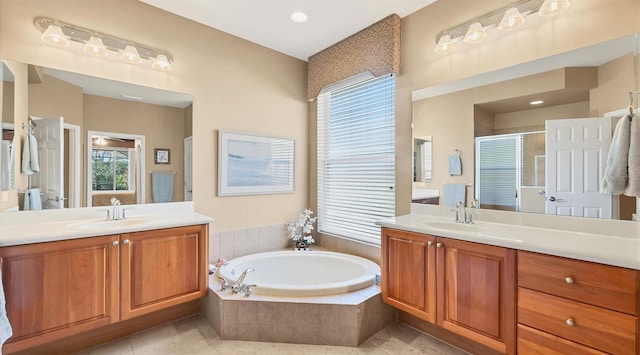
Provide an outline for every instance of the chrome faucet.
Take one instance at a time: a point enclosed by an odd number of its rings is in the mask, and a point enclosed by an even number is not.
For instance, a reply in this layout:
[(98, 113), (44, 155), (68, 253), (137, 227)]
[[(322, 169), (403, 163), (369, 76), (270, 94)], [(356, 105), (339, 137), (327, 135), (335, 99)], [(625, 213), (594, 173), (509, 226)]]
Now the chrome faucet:
[[(473, 211), (469, 211), (465, 213), (466, 215), (465, 223), (468, 224), (474, 224), (473, 217), (474, 212)], [(480, 208), (479, 207), (479, 200), (475, 199), (473, 199), (469, 205), (469, 208), (474, 209)]]
[(458, 223), (466, 223), (466, 211), (464, 205), (462, 201), (457, 201), (455, 205), (455, 222)]
[(121, 204), (121, 203), (115, 196), (113, 197), (112, 197), (110, 201), (112, 207), (111, 220), (119, 220), (120, 218), (118, 214), (118, 206), (122, 205)]
[(236, 294), (242, 291), (245, 291), (247, 287), (244, 283), (247, 274), (251, 272), (255, 271), (255, 269), (251, 267), (243, 271), (242, 273), (236, 281), (231, 287), (232, 291), (232, 294)]

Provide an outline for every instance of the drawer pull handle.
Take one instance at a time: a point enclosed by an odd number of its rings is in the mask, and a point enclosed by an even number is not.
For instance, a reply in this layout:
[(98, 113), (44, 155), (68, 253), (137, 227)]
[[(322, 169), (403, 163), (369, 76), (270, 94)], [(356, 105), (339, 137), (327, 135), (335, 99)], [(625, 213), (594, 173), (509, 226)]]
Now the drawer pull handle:
[(112, 242), (112, 245), (115, 246), (119, 245), (119, 241), (116, 240)]
[(124, 239), (122, 243), (126, 245), (129, 244), (129, 240), (127, 239), (125, 239), (125, 241)]
[(437, 243), (436, 246), (437, 248), (441, 248), (442, 247), (442, 243)]
[(574, 283), (574, 279), (573, 278), (568, 276), (568, 277), (565, 278), (565, 282), (568, 284), (572, 284)]
[(566, 320), (566, 323), (567, 325), (572, 327), (572, 325), (573, 327), (575, 323), (573, 319), (570, 318)]
[(427, 245), (430, 246), (434, 245), (433, 244), (433, 242), (432, 241), (428, 241)]

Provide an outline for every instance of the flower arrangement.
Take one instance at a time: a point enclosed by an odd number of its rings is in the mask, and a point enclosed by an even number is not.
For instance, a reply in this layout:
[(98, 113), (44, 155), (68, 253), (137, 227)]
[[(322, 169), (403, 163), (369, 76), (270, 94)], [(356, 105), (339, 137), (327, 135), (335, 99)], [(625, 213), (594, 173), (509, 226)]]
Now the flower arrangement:
[(310, 217), (314, 212), (310, 209), (306, 209), (300, 213), (296, 221), (288, 221), (286, 225), (290, 233), (290, 235), (295, 244), (295, 248), (298, 250), (304, 250), (306, 249), (315, 242), (311, 234), (313, 230), (313, 224), (317, 221), (317, 217)]

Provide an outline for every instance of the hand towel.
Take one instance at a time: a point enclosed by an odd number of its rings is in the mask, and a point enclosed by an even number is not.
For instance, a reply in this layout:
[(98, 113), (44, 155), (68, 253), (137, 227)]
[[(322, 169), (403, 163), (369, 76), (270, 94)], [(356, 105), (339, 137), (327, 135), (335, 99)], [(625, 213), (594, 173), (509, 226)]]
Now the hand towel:
[(459, 152), (454, 153), (456, 154), (451, 155), (450, 154), (448, 158), (449, 164), (449, 173), (451, 176), (458, 175), (462, 175), (462, 166), (461, 157)]
[(31, 133), (25, 137), (23, 144), (22, 161), (22, 172), (27, 175), (31, 175), (35, 172), (39, 172), (38, 152), (37, 139)]
[(466, 197), (466, 185), (458, 183), (445, 183), (443, 186), (443, 200), (442, 204), (446, 206), (455, 206), (456, 202), (460, 201), (465, 205)]
[(607, 161), (607, 165), (605, 171), (602, 183), (603, 192), (609, 193), (615, 195), (619, 195), (623, 193), (627, 185), (628, 175), (629, 152), (631, 129), (631, 122), (628, 115), (618, 120), (614, 133)]
[(41, 210), (42, 208), (40, 191), (39, 188), (32, 188), (34, 189), (30, 189), (25, 192), (24, 205), (24, 210)]
[(630, 119), (624, 118), (621, 120), (630, 121), (630, 139), (628, 153), (628, 175), (627, 184), (624, 193), (627, 196), (631, 196), (640, 197), (640, 125), (637, 115), (629, 115)]
[(2, 272), (0, 269), (0, 355), (1, 353), (1, 349), (2, 345), (12, 334), (12, 329), (10, 324), (8, 318), (6, 310), (6, 302), (5, 295), (3, 287), (2, 278)]
[(173, 202), (173, 196), (174, 174), (175, 173), (166, 171), (155, 171), (151, 173), (152, 187), (152, 193), (154, 202), (158, 203), (163, 202)]

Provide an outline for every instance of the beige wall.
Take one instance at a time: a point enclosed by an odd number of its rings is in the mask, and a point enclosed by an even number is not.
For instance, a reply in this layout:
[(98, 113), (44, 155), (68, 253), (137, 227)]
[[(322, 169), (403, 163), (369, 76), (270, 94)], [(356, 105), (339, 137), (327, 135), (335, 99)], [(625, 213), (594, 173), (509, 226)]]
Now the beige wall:
[[(196, 211), (215, 218), (214, 231), (222, 231), (280, 223), (293, 218), (308, 204), (308, 150), (307, 139), (306, 63), (299, 60), (155, 8), (134, 0), (68, 0), (61, 3), (44, 0), (21, 1), (17, 0), (3, 0), (0, 4), (0, 56), (12, 60), (168, 90), (187, 93), (193, 95), (194, 179), (194, 206)], [(292, 138), (296, 140), (296, 193), (288, 194), (230, 197), (217, 197), (217, 133), (219, 129), (225, 129)], [(39, 40), (39, 33), (33, 26), (33, 19), (39, 16), (45, 16), (119, 36), (152, 46), (170, 50), (176, 58), (172, 72), (166, 73), (107, 58), (94, 58), (83, 53), (48, 46)]]
[(14, 82), (2, 81), (0, 88), (2, 97), (0, 98), (2, 106), (1, 115), (2, 113), (2, 122), (9, 123), (14, 123), (14, 104), (13, 100), (14, 96), (13, 94), (14, 88)]
[[(496, 130), (534, 126), (540, 126), (544, 127), (545, 120), (573, 118), (585, 118), (589, 117), (589, 101), (539, 108), (495, 115), (495, 122), (494, 127)], [(505, 133), (516, 133), (514, 132), (502, 132)]]
[(64, 117), (64, 122), (80, 126), (82, 127), (83, 121), (83, 90), (82, 88), (50, 76), (44, 75), (41, 83), (33, 83), (29, 84), (29, 100), (28, 107), (29, 115), (44, 118)]
[[(638, 91), (639, 80), (637, 71), (638, 69), (637, 64), (634, 69), (634, 57), (630, 54), (601, 65), (598, 69), (598, 87), (590, 91), (590, 107), (591, 117), (595, 117), (602, 116), (606, 113), (627, 107), (628, 103), (628, 91)], [(639, 106), (636, 101), (636, 106)]]

